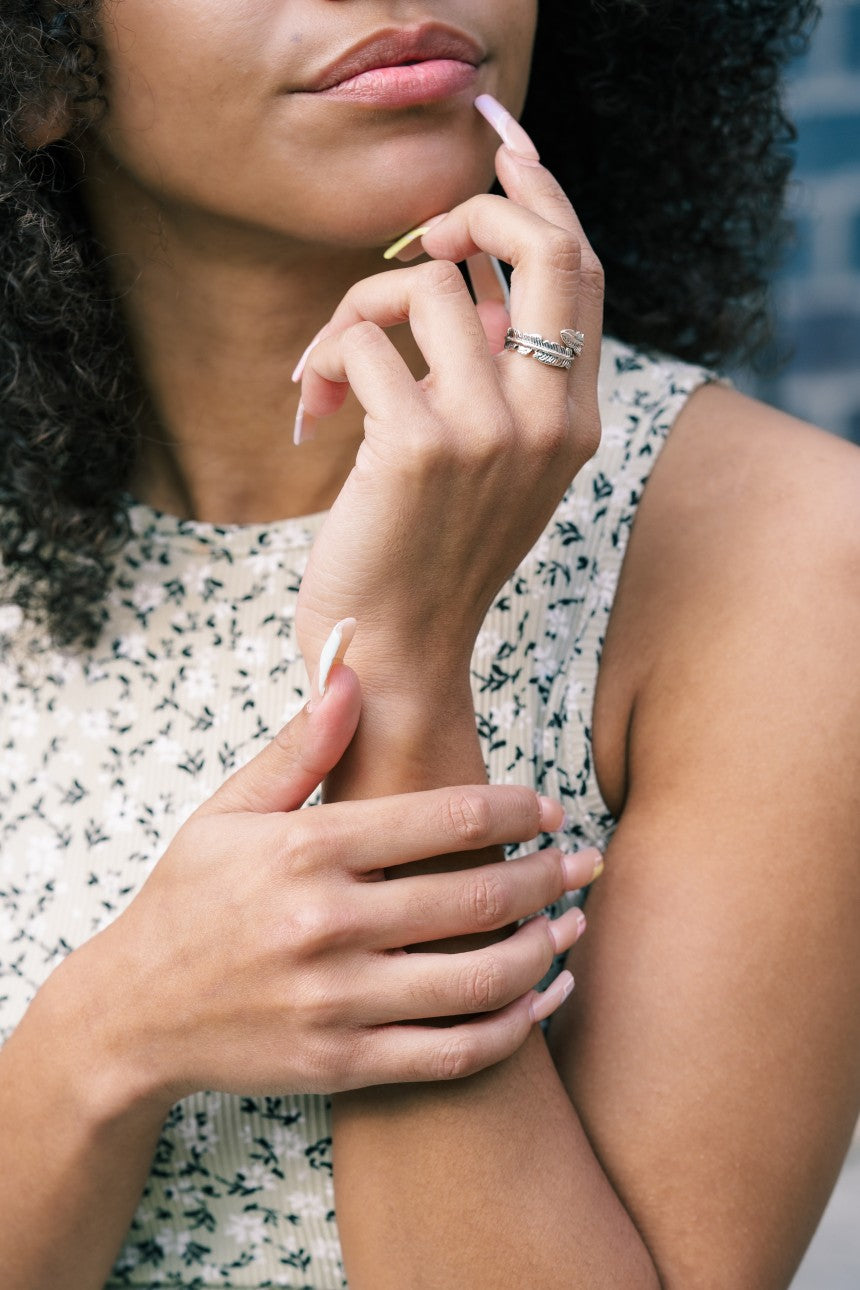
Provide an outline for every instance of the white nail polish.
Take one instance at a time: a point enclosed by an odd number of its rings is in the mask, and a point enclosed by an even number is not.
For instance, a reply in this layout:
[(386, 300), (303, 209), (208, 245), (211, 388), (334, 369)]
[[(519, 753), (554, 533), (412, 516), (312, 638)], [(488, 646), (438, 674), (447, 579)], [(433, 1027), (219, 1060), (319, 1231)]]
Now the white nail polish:
[(534, 164), (539, 162), (539, 154), (528, 134), (505, 107), (491, 95), (483, 94), (478, 96), (474, 102), (475, 107), (494, 129), (510, 152), (520, 160)]
[(355, 633), (357, 623), (355, 618), (350, 617), (339, 621), (332, 630), (322, 649), (312, 690), (312, 696), (307, 709), (310, 713), (325, 695), (327, 682), (332, 666), (337, 662), (342, 662)]
[(293, 439), (294, 445), (298, 446), (302, 442), (304, 422), (304, 407), (303, 402), (300, 398), (298, 405), (294, 428)]
[(302, 400), (300, 399), (297, 411), (293, 437), (295, 446), (316, 438), (317, 418), (307, 412)]

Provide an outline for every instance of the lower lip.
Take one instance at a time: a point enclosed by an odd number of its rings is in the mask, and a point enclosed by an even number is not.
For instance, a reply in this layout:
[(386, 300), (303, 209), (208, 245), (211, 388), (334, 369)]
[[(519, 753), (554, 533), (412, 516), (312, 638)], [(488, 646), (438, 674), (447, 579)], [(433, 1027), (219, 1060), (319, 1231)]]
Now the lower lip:
[(437, 59), (414, 64), (371, 69), (318, 93), (322, 96), (349, 100), (370, 106), (395, 108), (441, 100), (472, 87), (477, 77), (478, 69), (471, 64), (452, 59)]

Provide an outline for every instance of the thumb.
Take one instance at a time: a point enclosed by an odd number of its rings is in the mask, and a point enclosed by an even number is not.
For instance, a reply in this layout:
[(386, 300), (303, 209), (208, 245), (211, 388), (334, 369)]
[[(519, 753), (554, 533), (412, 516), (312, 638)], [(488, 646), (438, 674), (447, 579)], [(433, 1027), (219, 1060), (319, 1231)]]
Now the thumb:
[(322, 697), (303, 707), (264, 749), (233, 775), (195, 812), (196, 816), (245, 812), (265, 813), (293, 811), (300, 807), (342, 757), (356, 730), (361, 708), (361, 689), (356, 673), (340, 662), (353, 633), (339, 624), (324, 648), (322, 658), (334, 654)]

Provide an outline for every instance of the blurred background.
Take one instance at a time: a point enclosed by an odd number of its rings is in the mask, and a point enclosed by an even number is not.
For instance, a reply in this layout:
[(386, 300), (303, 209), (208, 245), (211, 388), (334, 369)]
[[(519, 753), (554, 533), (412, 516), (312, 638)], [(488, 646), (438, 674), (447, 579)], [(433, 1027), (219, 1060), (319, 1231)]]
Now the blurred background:
[[(797, 240), (775, 284), (777, 342), (791, 354), (787, 365), (773, 378), (740, 373), (736, 380), (746, 391), (860, 444), (860, 0), (823, 0), (821, 18), (807, 53), (793, 65), (788, 88), (789, 114), (797, 124), (796, 167), (789, 207), (797, 222)], [(836, 1189), (815, 1238), (792, 1285), (792, 1290), (860, 1290), (860, 1134), (856, 1136)]]
[[(797, 222), (797, 240), (775, 284), (778, 347), (790, 353), (789, 363), (774, 378), (740, 374), (737, 379), (745, 390), (802, 418), (860, 443), (860, 0), (823, 0), (821, 17), (807, 53), (793, 64), (788, 89), (788, 109), (798, 128), (795, 174), (790, 196), (790, 210)], [(860, 1287), (860, 1273), (852, 1286)], [(819, 1290), (831, 1290), (823, 1282)]]

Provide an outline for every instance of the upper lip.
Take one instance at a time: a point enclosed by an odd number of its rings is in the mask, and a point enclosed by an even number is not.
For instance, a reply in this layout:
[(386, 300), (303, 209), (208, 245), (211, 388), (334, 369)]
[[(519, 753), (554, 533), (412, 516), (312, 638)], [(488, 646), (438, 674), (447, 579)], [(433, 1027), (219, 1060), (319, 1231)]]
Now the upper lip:
[(326, 66), (303, 88), (309, 91), (320, 91), (328, 89), (350, 78), (372, 69), (435, 59), (454, 59), (478, 66), (486, 55), (476, 41), (463, 32), (438, 24), (426, 24), (414, 29), (388, 28), (377, 32), (354, 45)]

